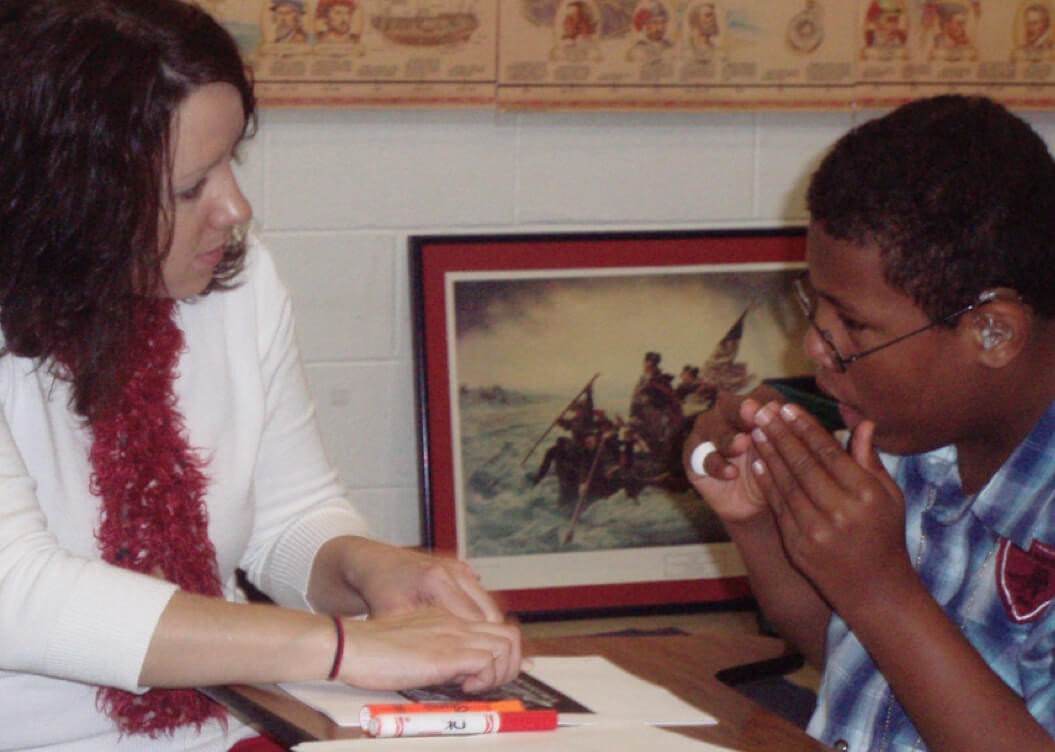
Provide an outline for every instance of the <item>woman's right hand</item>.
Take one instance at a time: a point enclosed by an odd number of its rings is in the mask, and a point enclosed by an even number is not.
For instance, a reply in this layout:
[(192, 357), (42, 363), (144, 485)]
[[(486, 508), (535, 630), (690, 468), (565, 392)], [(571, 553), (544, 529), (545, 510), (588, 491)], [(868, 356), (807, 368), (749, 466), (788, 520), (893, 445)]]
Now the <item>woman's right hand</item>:
[[(688, 479), (712, 509), (726, 523), (745, 522), (769, 510), (765, 500), (748, 466), (752, 458), (750, 431), (754, 426), (753, 421), (755, 413), (767, 402), (782, 399), (780, 394), (771, 388), (762, 386), (745, 396), (721, 391), (714, 407), (698, 416), (683, 448), (683, 465)], [(711, 442), (715, 448), (704, 461), (704, 476), (694, 472), (691, 460), (693, 451), (703, 442)]]
[(362, 620), (344, 620), (346, 643), (339, 680), (363, 689), (398, 690), (455, 682), (466, 692), (482, 692), (507, 683), (515, 678), (521, 670), (522, 655), (519, 629), (516, 625), (464, 620), (438, 608), (430, 608)]

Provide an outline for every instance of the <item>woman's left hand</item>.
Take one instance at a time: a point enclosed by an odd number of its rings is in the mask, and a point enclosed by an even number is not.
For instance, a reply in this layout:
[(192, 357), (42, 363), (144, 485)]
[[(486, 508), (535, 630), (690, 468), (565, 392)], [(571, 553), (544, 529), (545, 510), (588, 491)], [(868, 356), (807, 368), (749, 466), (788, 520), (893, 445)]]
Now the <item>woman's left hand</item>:
[(505, 619), (502, 611), (480, 584), (478, 576), (467, 563), (452, 557), (441, 555), (429, 555), (412, 549), (399, 547), (360, 537), (347, 537), (333, 540), (323, 550), (339, 542), (338, 568), (342, 579), (355, 590), (365, 603), (370, 613), (377, 616), (404, 613), (425, 607), (442, 607), (462, 619), (500, 623)]

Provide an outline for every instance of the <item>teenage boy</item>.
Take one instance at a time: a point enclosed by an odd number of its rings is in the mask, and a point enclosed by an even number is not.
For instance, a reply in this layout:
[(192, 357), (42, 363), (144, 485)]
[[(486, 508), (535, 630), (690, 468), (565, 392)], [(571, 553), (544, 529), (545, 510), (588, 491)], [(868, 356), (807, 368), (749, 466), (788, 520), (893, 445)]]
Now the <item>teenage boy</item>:
[(810, 324), (804, 347), (818, 365), (817, 384), (835, 399), (852, 436), (846, 449), (802, 409), (764, 392), (747, 399), (724, 395), (717, 407), (699, 418), (685, 446), (684, 462), (696, 489), (723, 519), (744, 560), (760, 606), (779, 632), (825, 670), (809, 733), (841, 750), (1053, 750), (1055, 741), (1055, 471), (1055, 163), (1037, 133), (1002, 106), (983, 98), (944, 96), (912, 102), (843, 136), (814, 175), (809, 192), (808, 271), (795, 286)]

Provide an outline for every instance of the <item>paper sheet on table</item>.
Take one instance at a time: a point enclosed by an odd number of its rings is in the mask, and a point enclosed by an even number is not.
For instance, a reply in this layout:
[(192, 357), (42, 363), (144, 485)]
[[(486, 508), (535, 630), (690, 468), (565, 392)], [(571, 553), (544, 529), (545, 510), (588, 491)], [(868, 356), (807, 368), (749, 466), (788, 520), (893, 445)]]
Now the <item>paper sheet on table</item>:
[(373, 691), (361, 690), (337, 683), (328, 682), (317, 682), (280, 683), (280, 687), (298, 700), (322, 713), (339, 726), (356, 727), (360, 726), (360, 711), (363, 706), (369, 704), (400, 704), (409, 702), (406, 698), (395, 692)]
[[(560, 714), (561, 725), (619, 723), (632, 722), (657, 725), (706, 725), (716, 723), (713, 717), (681, 700), (664, 688), (641, 679), (599, 656), (562, 657), (535, 656), (530, 674), (592, 710), (592, 714)], [(402, 696), (393, 692), (367, 692), (328, 682), (283, 683), (281, 687), (302, 702), (316, 709), (341, 726), (358, 726), (360, 709), (366, 704), (407, 702)]]
[(689, 738), (673, 732), (642, 724), (561, 727), (554, 731), (461, 736), (341, 740), (333, 741), (305, 742), (294, 747), (295, 752), (394, 752), (443, 752), (447, 750), (501, 750), (509, 752), (625, 752), (652, 749), (667, 752), (703, 752), (710, 750), (729, 752), (728, 748)]
[(573, 698), (593, 711), (590, 715), (561, 713), (560, 720), (561, 724), (580, 723), (600, 723), (612, 721), (632, 721), (655, 725), (707, 725), (717, 723), (712, 716), (683, 701), (665, 688), (641, 679), (600, 656), (563, 657), (542, 656), (533, 658), (532, 675)]

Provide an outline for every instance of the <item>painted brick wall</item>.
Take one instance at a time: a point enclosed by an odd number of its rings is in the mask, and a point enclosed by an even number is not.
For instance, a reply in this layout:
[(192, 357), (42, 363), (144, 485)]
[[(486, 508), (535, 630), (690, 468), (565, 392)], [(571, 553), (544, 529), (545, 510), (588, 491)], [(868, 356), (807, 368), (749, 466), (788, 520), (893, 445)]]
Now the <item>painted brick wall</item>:
[[(843, 113), (694, 113), (531, 115), (436, 111), (265, 111), (239, 173), (254, 208), (259, 232), (273, 251), (293, 297), (302, 352), (327, 447), (353, 499), (363, 509), (381, 538), (410, 546), (421, 542), (407, 238), (411, 234), (669, 229), (780, 225), (805, 222), (804, 191), (809, 174), (829, 144), (859, 117)], [(1026, 117), (1053, 143), (1055, 115), (1034, 112)]]

